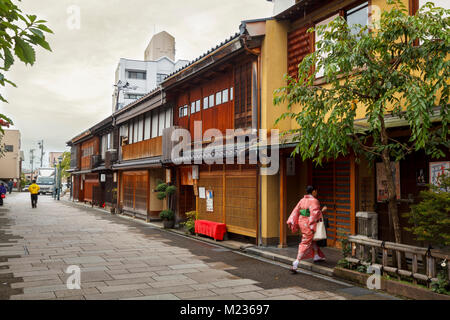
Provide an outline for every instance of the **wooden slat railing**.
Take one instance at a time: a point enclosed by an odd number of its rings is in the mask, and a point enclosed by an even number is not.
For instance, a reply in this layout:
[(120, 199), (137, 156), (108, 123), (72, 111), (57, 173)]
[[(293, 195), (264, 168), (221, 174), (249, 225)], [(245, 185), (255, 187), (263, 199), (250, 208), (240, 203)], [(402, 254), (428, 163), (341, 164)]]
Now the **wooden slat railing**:
[[(414, 285), (419, 280), (426, 282), (429, 288), (432, 282), (437, 281), (437, 270), (436, 265), (443, 260), (450, 261), (450, 253), (443, 252), (438, 250), (412, 246), (408, 245), (382, 241), (368, 238), (364, 236), (349, 236), (349, 242), (352, 247), (352, 253), (351, 257), (346, 257), (346, 260), (353, 264), (371, 265), (376, 266), (381, 270), (382, 274), (387, 273), (396, 274), (398, 278), (405, 277), (412, 278)], [(411, 259), (410, 268), (402, 262), (402, 254)], [(377, 263), (379, 254), (381, 254), (381, 264)], [(397, 259), (389, 259), (389, 256), (394, 257)], [(450, 267), (448, 275), (450, 279)], [(422, 268), (419, 267), (421, 263)]]
[(163, 136), (151, 139), (132, 144), (122, 146), (122, 159), (127, 160), (138, 159), (150, 157), (161, 156), (162, 154), (162, 137)]

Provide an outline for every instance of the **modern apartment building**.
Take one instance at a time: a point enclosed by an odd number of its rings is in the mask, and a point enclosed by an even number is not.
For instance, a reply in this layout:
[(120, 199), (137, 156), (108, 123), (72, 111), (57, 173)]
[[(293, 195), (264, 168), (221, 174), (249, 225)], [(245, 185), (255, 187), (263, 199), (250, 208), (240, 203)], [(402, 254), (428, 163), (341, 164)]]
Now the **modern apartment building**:
[[(116, 70), (115, 83), (116, 87), (113, 93), (113, 104), (112, 111), (114, 112), (123, 108), (132, 102), (141, 98), (154, 89), (164, 80), (166, 76), (183, 67), (189, 62), (186, 60), (181, 60), (175, 61), (175, 38), (164, 31), (153, 36), (148, 46), (144, 52), (144, 61), (121, 58)], [(128, 83), (126, 87), (124, 87)]]

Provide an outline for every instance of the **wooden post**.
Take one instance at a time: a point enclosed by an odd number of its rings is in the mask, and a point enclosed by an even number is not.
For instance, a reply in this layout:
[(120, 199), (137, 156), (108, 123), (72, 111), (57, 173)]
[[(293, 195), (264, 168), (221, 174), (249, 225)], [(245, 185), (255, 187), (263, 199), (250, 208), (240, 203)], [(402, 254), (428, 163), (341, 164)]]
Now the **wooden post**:
[(417, 280), (414, 275), (418, 272), (418, 261), (417, 254), (415, 254), (413, 255), (412, 266), (412, 272), (413, 280), (413, 284), (417, 284)]
[(284, 156), (280, 152), (280, 168), (279, 172), (280, 194), (279, 192), (280, 210), (279, 214), (280, 220), (279, 230), (280, 236), (278, 248), (283, 248), (287, 247), (287, 243), (286, 239), (287, 239), (285, 226), (286, 216), (286, 160)]
[(223, 217), (222, 218), (224, 223), (226, 224), (226, 167), (224, 163), (223, 167), (223, 171), (222, 184), (223, 188), (222, 193), (222, 213)]

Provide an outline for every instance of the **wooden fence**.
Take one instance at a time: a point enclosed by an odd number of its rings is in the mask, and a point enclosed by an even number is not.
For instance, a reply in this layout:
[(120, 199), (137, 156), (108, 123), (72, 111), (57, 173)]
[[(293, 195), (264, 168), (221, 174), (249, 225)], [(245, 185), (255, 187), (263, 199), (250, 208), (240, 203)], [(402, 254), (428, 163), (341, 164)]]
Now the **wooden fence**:
[[(399, 280), (403, 277), (412, 278), (413, 283), (417, 284), (418, 280), (425, 282), (429, 288), (432, 282), (437, 281), (437, 264), (441, 264), (445, 260), (450, 261), (450, 253), (428, 248), (418, 247), (372, 239), (362, 236), (349, 236), (349, 242), (351, 245), (351, 257), (346, 257), (347, 261), (353, 264), (370, 265), (381, 270), (381, 274), (395, 274)], [(448, 268), (448, 275), (450, 280), (450, 268)], [(406, 258), (402, 261), (402, 255)]]

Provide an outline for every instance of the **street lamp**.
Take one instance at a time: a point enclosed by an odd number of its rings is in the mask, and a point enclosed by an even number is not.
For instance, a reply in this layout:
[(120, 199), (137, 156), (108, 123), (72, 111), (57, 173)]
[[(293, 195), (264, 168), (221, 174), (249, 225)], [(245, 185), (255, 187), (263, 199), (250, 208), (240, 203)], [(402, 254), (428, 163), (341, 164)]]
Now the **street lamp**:
[(57, 165), (55, 157), (53, 160), (54, 174), (54, 183), (53, 194), (53, 198), (56, 199), (56, 194), (57, 190), (56, 192), (57, 178)]
[(62, 170), (61, 165), (63, 158), (64, 157), (60, 156), (58, 158), (59, 166), (58, 183), (58, 187), (57, 198), (58, 202), (60, 199), (61, 183), (61, 176)]

